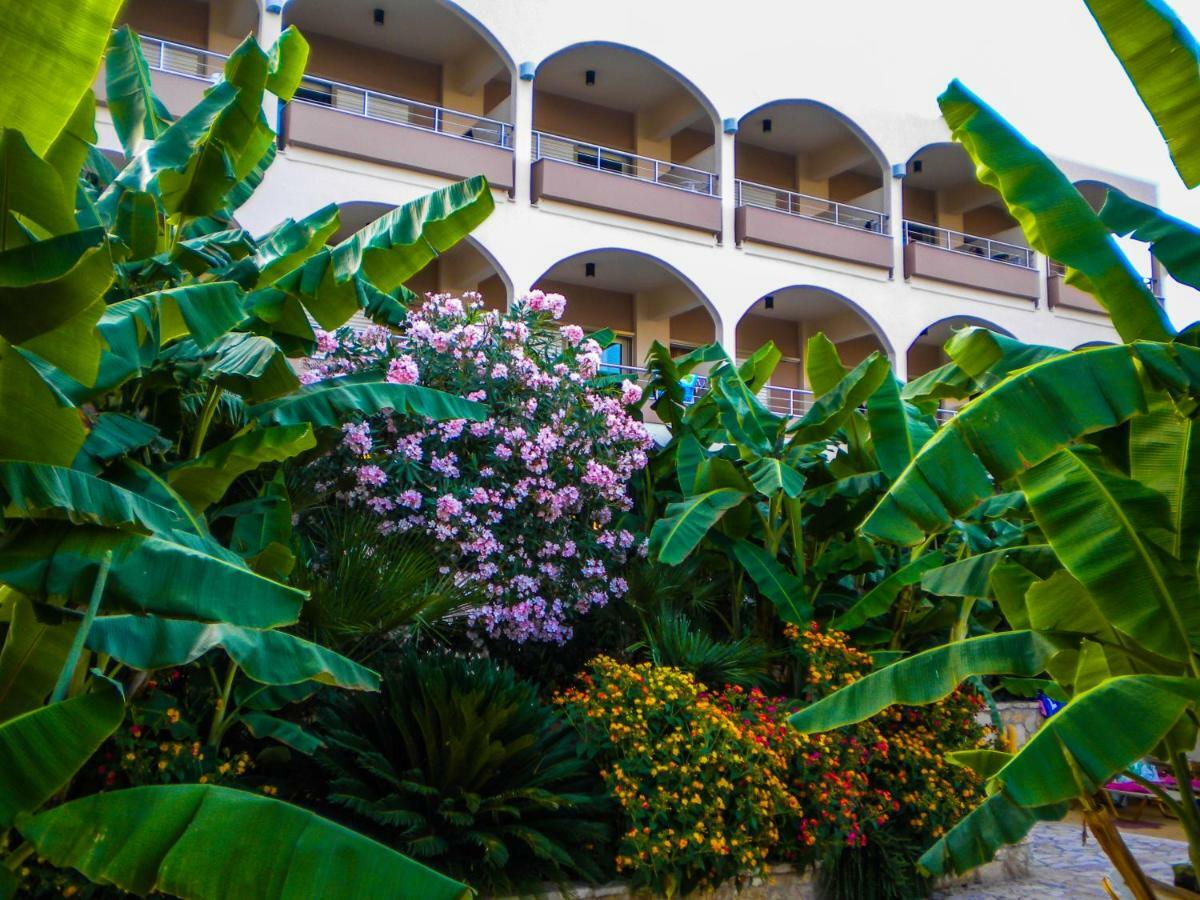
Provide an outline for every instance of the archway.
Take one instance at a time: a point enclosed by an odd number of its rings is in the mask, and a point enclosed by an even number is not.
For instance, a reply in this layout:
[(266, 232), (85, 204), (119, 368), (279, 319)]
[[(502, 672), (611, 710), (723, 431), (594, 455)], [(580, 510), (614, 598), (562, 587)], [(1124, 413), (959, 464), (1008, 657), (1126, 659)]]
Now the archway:
[(735, 141), (735, 172), (738, 183), (738, 204), (763, 207), (836, 224), (882, 232), (888, 232), (889, 193), (886, 188), (889, 168), (885, 154), (863, 129), (840, 112), (815, 100), (773, 100), (742, 116)]
[(719, 318), (708, 300), (693, 282), (673, 267), (658, 258), (631, 249), (604, 248), (576, 254), (554, 263), (534, 284), (534, 288), (563, 294), (568, 300), (563, 322), (581, 325), (587, 332), (610, 328), (617, 338), (606, 357), (606, 365), (636, 367), (641, 365), (652, 343), (657, 340), (678, 355), (698, 346), (716, 341), (719, 331)]

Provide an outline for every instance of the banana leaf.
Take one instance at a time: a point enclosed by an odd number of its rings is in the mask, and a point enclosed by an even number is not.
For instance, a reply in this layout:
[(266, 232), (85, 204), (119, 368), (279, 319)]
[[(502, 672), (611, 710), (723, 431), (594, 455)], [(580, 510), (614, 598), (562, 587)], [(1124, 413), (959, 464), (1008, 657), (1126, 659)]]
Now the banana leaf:
[(1085, 0), (1091, 13), (1160, 130), (1179, 174), (1189, 189), (1200, 185), (1200, 127), (1197, 119), (1200, 108), (1200, 47), (1177, 15), (1161, 0)]
[(323, 741), (294, 722), (259, 711), (250, 711), (239, 714), (239, 719), (255, 738), (270, 738), (307, 755), (311, 755), (326, 745)]
[(972, 381), (979, 392), (992, 387), (1013, 372), (1067, 353), (1061, 348), (1032, 344), (1028, 344), (978, 326), (959, 330), (948, 339), (944, 347), (945, 351), (950, 358)]
[(1133, 199), (1111, 187), (1100, 213), (1101, 220), (1114, 234), (1131, 235), (1133, 239), (1150, 244), (1150, 252), (1176, 280), (1200, 290), (1200, 230), (1188, 223), (1160, 211), (1149, 205)]
[(52, 165), (35, 154), (18, 130), (0, 130), (0, 221), (7, 225), (0, 229), (0, 250), (7, 250), (26, 242), (19, 229), (12, 226), (10, 216), (20, 215), (24, 223), (37, 228), (39, 237), (60, 235), (77, 230), (74, 213), (74, 191), (68, 196), (63, 188), (60, 175)]
[(769, 497), (781, 491), (789, 498), (798, 498), (804, 489), (805, 480), (802, 474), (782, 460), (775, 457), (761, 457), (746, 467), (746, 474), (758, 492)]
[(1078, 453), (1063, 449), (1019, 478), (1035, 520), (1066, 570), (1084, 586), (1109, 624), (1157, 654), (1183, 661), (1200, 642), (1200, 592), (1194, 571), (1188, 571), (1151, 540), (1169, 518), (1167, 499), (1133, 480), (1090, 464)]
[(126, 25), (115, 31), (110, 39), (105, 59), (107, 103), (115, 130), (127, 157), (132, 158), (139, 153), (145, 143), (155, 141), (171, 124), (171, 117), (166, 108), (153, 93), (150, 71), (141, 50), (140, 37)]
[(806, 625), (812, 618), (812, 608), (803, 581), (790, 572), (764, 548), (745, 540), (737, 540), (732, 545), (734, 555), (739, 563), (746, 571), (762, 594), (772, 601), (781, 619), (785, 622), (796, 625)]
[(455, 419), (482, 421), (487, 416), (487, 406), (442, 392), (417, 385), (394, 384), (378, 380), (378, 376), (366, 374), (329, 379), (304, 386), (285, 397), (252, 407), (248, 413), (262, 424), (289, 425), (311, 423), (314, 428), (339, 428), (348, 416), (370, 416), (389, 408), (397, 413), (424, 416), (439, 421)]
[(940, 567), (932, 569), (921, 575), (922, 590), (940, 596), (969, 597), (986, 597), (990, 595), (989, 580), (995, 566), (1007, 559), (1016, 560), (1029, 568), (1048, 573), (1058, 566), (1049, 545), (1027, 545), (1018, 547), (1002, 548), (972, 555)]
[(1018, 804), (1002, 792), (989, 797), (978, 807), (963, 818), (918, 859), (918, 866), (932, 877), (964, 873), (993, 859), (997, 850), (1006, 845), (1018, 843), (1038, 821), (1056, 821), (1062, 819), (1068, 811), (1068, 804), (1062, 803), (1028, 809)]
[(939, 550), (934, 550), (911, 561), (890, 575), (874, 587), (849, 609), (830, 622), (830, 627), (842, 631), (850, 631), (863, 625), (870, 619), (886, 613), (904, 588), (921, 582), (924, 574), (943, 563), (946, 556)]
[(821, 396), (797, 422), (788, 428), (790, 447), (822, 440), (833, 435), (876, 391), (885, 378), (890, 377), (890, 365), (887, 358), (874, 351), (841, 380), (837, 385)]
[(0, 129), (9, 128), (22, 131), (35, 153), (45, 153), (71, 118), (85, 92), (89, 90), (98, 72), (105, 45), (122, 0), (48, 0), (40, 3), (10, 4), (6, 7), (4, 27), (0, 32), (0, 57), (4, 62), (0, 76)]
[(42, 706), (53, 688), (64, 665), (76, 631), (76, 623), (72, 621), (55, 624), (38, 621), (31, 602), (25, 596), (10, 594), (12, 612), (5, 641), (0, 652), (0, 722)]
[(45, 381), (31, 362), (18, 348), (5, 346), (0, 341), (0, 458), (69, 465), (85, 443), (87, 432), (77, 409)]
[(880, 468), (888, 478), (894, 480), (912, 460), (921, 447), (932, 437), (933, 430), (922, 418), (918, 412), (903, 401), (900, 392), (902, 386), (898, 379), (889, 374), (867, 401), (867, 416), (876, 457)]
[(170, 619), (149, 615), (97, 616), (87, 634), (86, 646), (93, 651), (106, 654), (132, 668), (147, 670), (184, 666), (214, 649), (220, 648), (237, 663), (249, 678), (262, 684), (287, 685), (310, 681), (356, 690), (379, 690), (379, 675), (332, 651), (297, 636), (280, 631), (246, 628), (225, 624), (210, 624), (180, 619)]
[(998, 190), (1031, 246), (1068, 267), (1066, 282), (1092, 294), (1106, 308), (1121, 339), (1165, 341), (1175, 334), (1165, 313), (1087, 202), (1047, 156), (1021, 136), (1008, 122), (956, 79), (937, 100), (954, 138), (961, 143), (974, 161), (979, 181)]
[(660, 563), (667, 565), (677, 565), (687, 558), (708, 532), (728, 510), (743, 502), (747, 495), (741, 490), (725, 487), (686, 498), (682, 501), (668, 506), (663, 517), (656, 521), (651, 530), (650, 545)]
[(110, 548), (114, 554), (102, 609), (118, 608), (263, 628), (290, 624), (297, 621), (305, 593), (263, 577), (243, 567), (242, 561), (232, 554), (236, 564), (225, 555), (219, 555), (200, 542), (181, 543), (185, 536), (177, 533), (174, 540), (87, 526), (48, 525), (23, 531), (0, 549), (0, 582), (32, 597), (65, 597), (84, 604), (90, 594), (100, 558)]
[(176, 785), (143, 787), (90, 795), (20, 821), (17, 828), (53, 866), (76, 868), (92, 881), (143, 895), (154, 892), (203, 900), (253, 896), (262, 900), (292, 900), (406, 896), (442, 900), (465, 900), (471, 892), (460, 884), (393, 851), (386, 846), (299, 807), (250, 792), (211, 785)]
[(98, 679), (96, 691), (27, 712), (0, 724), (0, 829), (8, 829), (19, 814), (36, 809), (64, 787), (120, 724), (124, 716), (124, 700), (119, 690), (108, 682)]
[(1012, 631), (972, 638), (924, 651), (875, 671), (792, 715), (788, 721), (804, 733), (822, 732), (864, 720), (893, 704), (922, 705), (942, 699), (970, 676), (1009, 674), (1030, 677), (1042, 674), (1047, 660), (1061, 648), (1042, 634), (1031, 631)]
[(237, 478), (267, 463), (284, 461), (316, 446), (316, 441), (310, 424), (302, 424), (246, 430), (227, 441), (207, 451), (197, 458), (174, 466), (166, 472), (168, 482), (181, 496), (197, 510), (203, 510), (223, 497)]
[(817, 398), (822, 397), (840, 383), (849, 372), (842, 363), (836, 347), (823, 332), (812, 336), (807, 343), (804, 356), (807, 380)]
[(1133, 478), (1166, 497), (1170, 507), (1169, 523), (1171, 535), (1165, 546), (1176, 557), (1183, 560), (1195, 559), (1200, 548), (1200, 429), (1195, 428), (1194, 420), (1181, 415), (1168, 399), (1156, 398), (1147, 414), (1131, 419), (1129, 441), (1130, 473)]
[(926, 534), (942, 530), (995, 491), (994, 482), (1004, 481), (1037, 464), (1083, 434), (1117, 425), (1147, 408), (1143, 381), (1127, 346), (1108, 346), (1088, 349), (1054, 357), (1015, 372), (962, 408), (921, 450), (860, 527), (863, 533), (881, 540), (906, 545), (918, 544)]
[(90, 87), (83, 95), (73, 114), (45, 154), (44, 158), (58, 174), (67, 203), (73, 206), (83, 167), (98, 138), (95, 128), (95, 96)]

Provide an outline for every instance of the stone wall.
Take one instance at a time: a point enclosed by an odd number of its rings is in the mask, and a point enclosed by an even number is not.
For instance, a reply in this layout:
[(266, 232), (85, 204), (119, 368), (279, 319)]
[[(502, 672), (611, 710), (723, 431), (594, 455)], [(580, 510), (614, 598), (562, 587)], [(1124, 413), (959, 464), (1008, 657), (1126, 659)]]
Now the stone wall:
[[(1001, 719), (1006, 731), (1011, 724), (1016, 733), (1016, 744), (1018, 748), (1024, 745), (1040, 727), (1043, 721), (1039, 705), (1036, 701), (1005, 701), (997, 703)], [(977, 721), (984, 725), (991, 726), (993, 722), (990, 711), (986, 708), (977, 714)]]

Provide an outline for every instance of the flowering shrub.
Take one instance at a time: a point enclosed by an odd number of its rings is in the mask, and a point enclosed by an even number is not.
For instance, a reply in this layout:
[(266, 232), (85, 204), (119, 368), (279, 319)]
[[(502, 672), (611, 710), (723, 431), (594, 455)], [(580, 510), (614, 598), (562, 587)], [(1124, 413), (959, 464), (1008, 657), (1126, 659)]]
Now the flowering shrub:
[(779, 838), (777, 818), (795, 805), (785, 781), (788, 766), (782, 722), (773, 715), (752, 722), (737, 714), (724, 695), (712, 695), (690, 675), (674, 668), (622, 664), (602, 655), (594, 660), (576, 685), (557, 699), (600, 762), (603, 779), (622, 810), (624, 822), (615, 860), (618, 871), (632, 877), (635, 883), (671, 894), (715, 885), (727, 879), (762, 872), (767, 856)]
[(628, 584), (617, 573), (630, 552), (645, 551), (641, 541), (617, 523), (631, 503), (625, 483), (646, 464), (651, 437), (626, 408), (640, 401), (641, 389), (627, 382), (618, 387), (598, 378), (602, 348), (576, 325), (556, 326), (566, 303), (561, 296), (536, 291), (520, 299), (508, 314), (484, 310), (477, 295), (429, 295), (394, 333), (376, 326), (357, 334), (348, 329), (320, 336), (318, 355), (304, 377), (309, 381), (368, 370), (384, 370), (390, 382), (431, 387), (487, 404), (489, 415), (482, 423), (459, 420), (437, 423), (397, 415), (345, 423), (341, 446), (319, 465), (317, 490), (335, 492), (340, 501), (369, 507), (379, 518), (380, 532), (418, 531), (434, 539), (445, 572), (482, 587), (487, 601), (471, 612), (471, 623), (491, 636), (562, 643), (572, 635), (570, 620), (625, 593)]
[[(971, 770), (951, 765), (942, 756), (943, 750), (986, 746), (991, 740), (991, 731), (975, 721), (984, 701), (977, 691), (961, 688), (942, 701), (924, 707), (892, 707), (859, 724), (825, 733), (801, 736), (790, 770), (790, 786), (802, 810), (793, 830), (794, 843), (782, 847), (784, 858), (808, 863), (823, 858), (828, 866), (841, 850), (863, 849), (876, 839), (901, 837), (919, 855), (983, 798), (980, 781)], [(808, 704), (862, 677), (874, 667), (870, 656), (849, 646), (843, 632), (823, 631), (815, 622), (806, 629), (789, 628), (802, 678), (801, 699)], [(905, 861), (913, 878), (915, 874), (915, 858)]]

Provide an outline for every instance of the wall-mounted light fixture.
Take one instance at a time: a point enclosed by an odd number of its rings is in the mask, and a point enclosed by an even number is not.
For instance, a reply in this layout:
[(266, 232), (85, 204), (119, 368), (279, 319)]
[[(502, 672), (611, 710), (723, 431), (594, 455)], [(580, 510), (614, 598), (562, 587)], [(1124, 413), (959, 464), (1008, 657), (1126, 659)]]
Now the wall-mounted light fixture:
[(596, 71), (590, 69), (585, 71), (585, 84), (588, 86), (594, 86), (596, 82)]
[(373, 21), (376, 26), (383, 26), (385, 19), (385, 11), (381, 8), (375, 8), (373, 11)]
[(586, 262), (585, 265), (585, 277), (594, 278), (596, 273), (596, 266), (594, 262)]
[(917, 159), (912, 161), (911, 167), (913, 173), (920, 173), (923, 168), (923, 164), (921, 159)]
[(764, 118), (762, 121), (762, 133), (770, 133), (772, 130), (773, 123), (771, 118)]
[(764, 299), (764, 308), (767, 310), (774, 310), (774, 295), (767, 295)]

